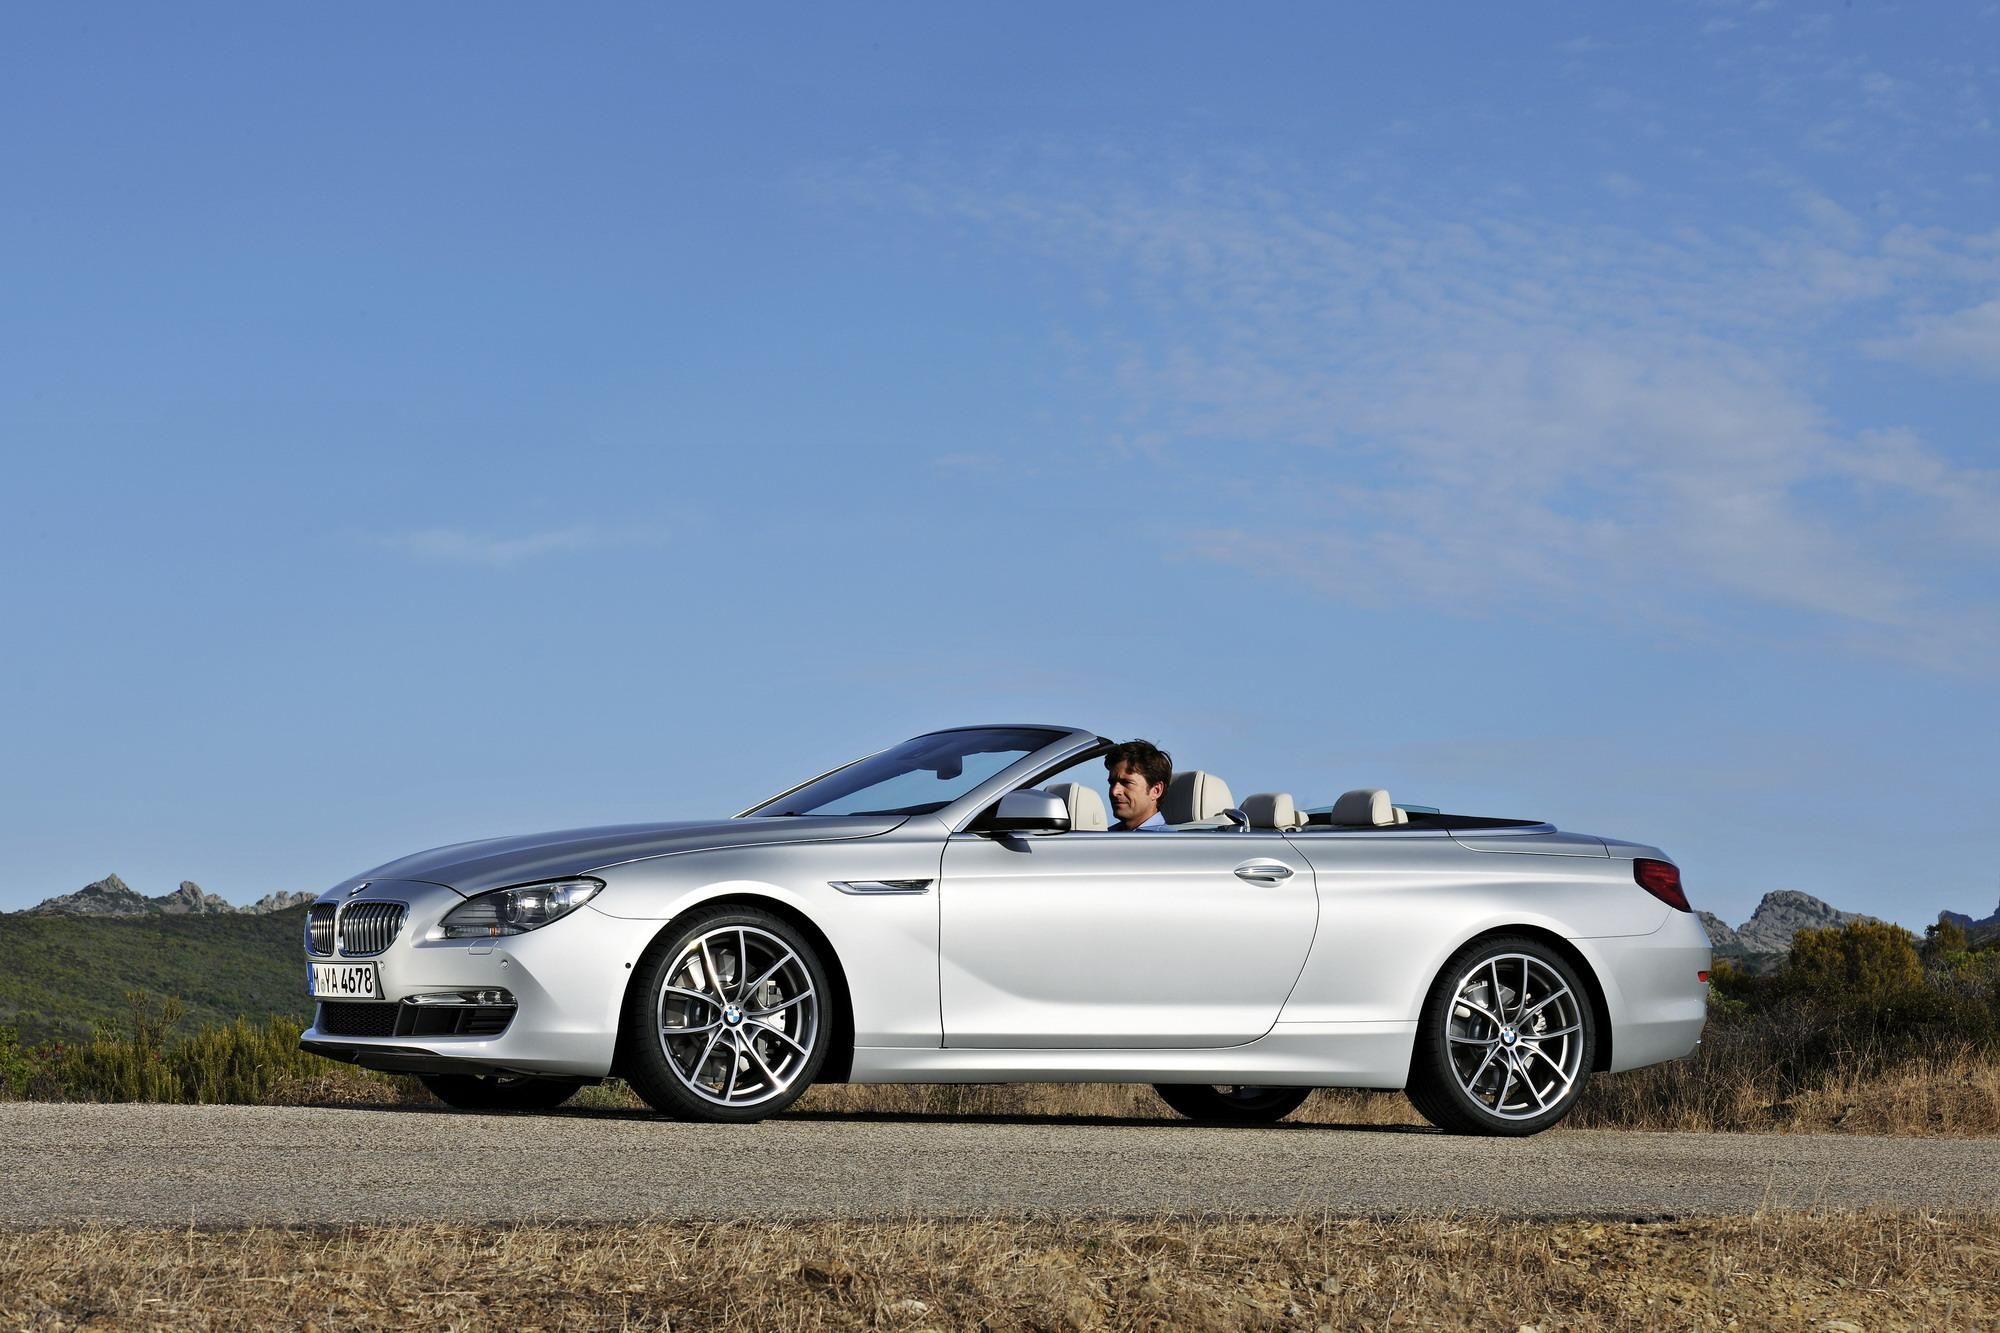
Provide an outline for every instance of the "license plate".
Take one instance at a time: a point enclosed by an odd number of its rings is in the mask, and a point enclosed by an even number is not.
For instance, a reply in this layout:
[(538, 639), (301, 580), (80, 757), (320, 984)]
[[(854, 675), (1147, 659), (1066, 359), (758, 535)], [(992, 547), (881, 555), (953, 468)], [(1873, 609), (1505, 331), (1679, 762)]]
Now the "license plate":
[(316, 998), (331, 999), (376, 999), (380, 997), (374, 964), (309, 964), (308, 993)]

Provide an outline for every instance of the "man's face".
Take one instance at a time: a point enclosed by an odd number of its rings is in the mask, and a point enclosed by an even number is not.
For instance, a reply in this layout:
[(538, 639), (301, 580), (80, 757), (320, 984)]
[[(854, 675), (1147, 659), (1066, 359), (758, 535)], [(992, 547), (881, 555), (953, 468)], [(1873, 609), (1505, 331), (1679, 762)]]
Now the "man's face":
[(1129, 764), (1122, 763), (1111, 771), (1108, 782), (1109, 799), (1113, 817), (1116, 821), (1129, 827), (1142, 823), (1157, 811), (1164, 789), (1164, 784), (1149, 784), (1144, 774)]

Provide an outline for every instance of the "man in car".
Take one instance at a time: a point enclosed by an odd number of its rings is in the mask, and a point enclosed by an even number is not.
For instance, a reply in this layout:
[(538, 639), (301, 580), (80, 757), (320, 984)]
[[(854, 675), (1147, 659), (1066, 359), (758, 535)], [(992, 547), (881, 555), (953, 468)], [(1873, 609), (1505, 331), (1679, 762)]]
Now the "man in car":
[(1108, 832), (1169, 832), (1160, 810), (1160, 803), (1173, 772), (1171, 756), (1146, 740), (1134, 739), (1116, 746), (1105, 756), (1110, 810), (1113, 819)]

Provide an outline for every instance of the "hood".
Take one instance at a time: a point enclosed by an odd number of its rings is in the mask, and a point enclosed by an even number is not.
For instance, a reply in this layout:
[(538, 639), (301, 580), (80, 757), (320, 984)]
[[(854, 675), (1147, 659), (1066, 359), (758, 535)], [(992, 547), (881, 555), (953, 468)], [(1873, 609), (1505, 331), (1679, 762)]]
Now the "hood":
[(413, 880), (445, 885), (466, 896), (507, 885), (568, 877), (618, 863), (673, 854), (761, 844), (858, 839), (886, 833), (905, 821), (899, 817), (761, 818), (610, 826), (490, 839), (443, 846), (386, 863), (336, 886), (331, 892), (342, 892), (366, 880)]

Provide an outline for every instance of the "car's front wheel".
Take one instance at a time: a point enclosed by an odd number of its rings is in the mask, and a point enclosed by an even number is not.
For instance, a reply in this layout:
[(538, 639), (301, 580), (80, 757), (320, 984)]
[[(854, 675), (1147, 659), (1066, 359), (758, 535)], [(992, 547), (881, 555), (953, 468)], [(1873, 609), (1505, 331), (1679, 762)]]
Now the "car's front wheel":
[(760, 909), (724, 907), (698, 910), (674, 924), (642, 955), (627, 996), (623, 1027), (627, 1045), (623, 1068), (630, 1085), (656, 1110), (679, 1119), (731, 1122), (753, 1122), (778, 1112), (798, 1098), (813, 1081), (826, 1057), (831, 1034), (825, 966), (812, 942), (790, 922)]
[(1407, 1096), (1423, 1117), (1450, 1133), (1524, 1137), (1550, 1127), (1566, 1117), (1580, 1096), (1592, 1066), (1596, 1035), (1594, 1009), (1574, 965), (1544, 942), (1524, 936), (1497, 936), (1473, 941), (1449, 960), (1433, 986), (1421, 1016)]
[(1311, 1088), (1236, 1085), (1157, 1084), (1153, 1089), (1169, 1107), (1184, 1116), (1200, 1122), (1247, 1125), (1275, 1123), (1298, 1108), (1310, 1096)]
[(427, 1090), (445, 1104), (460, 1110), (505, 1111), (534, 1111), (551, 1110), (563, 1104), (583, 1085), (581, 1081), (569, 1079), (441, 1074), (422, 1074), (418, 1077)]

